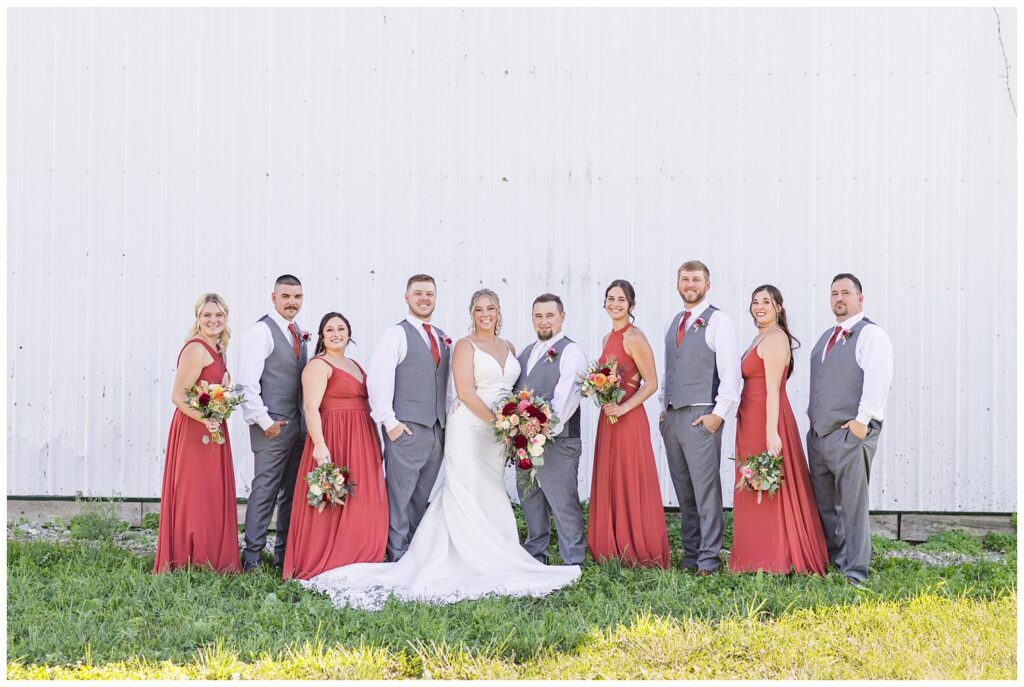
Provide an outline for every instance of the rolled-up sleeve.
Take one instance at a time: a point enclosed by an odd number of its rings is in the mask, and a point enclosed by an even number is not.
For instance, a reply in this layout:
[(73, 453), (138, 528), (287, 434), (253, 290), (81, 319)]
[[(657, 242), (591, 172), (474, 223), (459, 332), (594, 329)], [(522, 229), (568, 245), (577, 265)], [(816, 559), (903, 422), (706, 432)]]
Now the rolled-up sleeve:
[(883, 422), (885, 405), (894, 371), (893, 352), (892, 343), (885, 331), (876, 325), (867, 325), (862, 329), (855, 353), (857, 362), (864, 372), (863, 388), (858, 410), (857, 421), (866, 425), (873, 419)]
[(368, 375), (368, 392), (372, 418), (376, 423), (384, 425), (386, 431), (391, 432), (399, 423), (394, 410), (395, 370), (405, 357), (404, 332), (400, 327), (390, 327), (382, 336), (373, 354)]
[[(578, 379), (586, 370), (588, 361), (581, 347), (575, 343), (569, 343), (564, 348), (560, 356), (559, 371), (560, 376), (552, 396), (552, 408), (560, 422), (553, 432), (553, 436), (559, 435), (580, 406), (581, 398)], [(546, 364), (542, 357), (536, 364)]]
[(725, 419), (729, 413), (738, 407), (741, 387), (741, 381), (740, 358), (735, 327), (732, 320), (719, 311), (717, 325), (714, 339), (716, 362), (719, 378), (719, 387), (713, 412), (716, 416)]
[(266, 324), (261, 322), (249, 329), (242, 338), (240, 345), (239, 367), (237, 381), (243, 387), (245, 399), (242, 404), (243, 419), (250, 425), (257, 424), (264, 430), (274, 424), (262, 399), (260, 380), (263, 373), (265, 361), (273, 349), (272, 335)]

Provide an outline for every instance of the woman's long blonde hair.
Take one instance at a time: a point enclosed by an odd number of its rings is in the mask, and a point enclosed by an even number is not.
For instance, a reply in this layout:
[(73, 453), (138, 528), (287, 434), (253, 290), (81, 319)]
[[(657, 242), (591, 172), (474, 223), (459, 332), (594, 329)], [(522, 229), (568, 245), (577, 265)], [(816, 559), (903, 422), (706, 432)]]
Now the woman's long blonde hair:
[(494, 332), (496, 337), (500, 333), (501, 327), (503, 322), (501, 312), (500, 300), (496, 293), (489, 289), (485, 288), (478, 290), (472, 295), (469, 306), (469, 312), (471, 319), (469, 330), (471, 334), (476, 332), (476, 325), (473, 316), (473, 310), (477, 302), (480, 298), (485, 296), (490, 298), (494, 303), (498, 311), (497, 322), (496, 320)]
[(199, 318), (202, 310), (207, 303), (215, 303), (223, 312), (225, 316), (225, 326), (223, 331), (219, 335), (216, 347), (219, 353), (225, 354), (231, 334), (230, 328), (227, 324), (227, 320), (229, 313), (226, 303), (222, 297), (215, 293), (206, 293), (199, 297), (195, 304), (194, 311), (194, 315), (195, 319), (190, 329), (186, 340), (194, 338), (200, 333)]

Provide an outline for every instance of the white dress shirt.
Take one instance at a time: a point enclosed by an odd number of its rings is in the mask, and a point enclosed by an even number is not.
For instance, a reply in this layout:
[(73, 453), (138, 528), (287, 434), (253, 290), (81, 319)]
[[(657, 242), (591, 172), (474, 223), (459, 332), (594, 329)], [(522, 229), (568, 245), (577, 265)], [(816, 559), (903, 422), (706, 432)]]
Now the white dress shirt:
[[(735, 410), (739, 403), (741, 382), (740, 358), (738, 341), (735, 327), (731, 320), (722, 310), (717, 310), (718, 314), (710, 318), (705, 330), (705, 339), (710, 350), (716, 354), (716, 363), (719, 379), (719, 387), (712, 413), (724, 420), (729, 412)], [(703, 316), (705, 311), (710, 305), (706, 299), (688, 309), (691, 313), (686, 325), (691, 328), (695, 321)], [(666, 410), (665, 377), (667, 370), (667, 364), (662, 375), (658, 394), (662, 410)], [(665, 326), (663, 339), (668, 336), (674, 317)], [(692, 404), (710, 406), (711, 404)]]
[[(558, 356), (560, 378), (555, 387), (550, 405), (554, 413), (559, 419), (559, 423), (552, 432), (552, 436), (558, 436), (567, 425), (569, 420), (579, 407), (581, 402), (581, 396), (578, 379), (587, 369), (588, 361), (583, 350), (579, 344), (572, 342), (566, 345)], [(524, 373), (529, 374), (540, 360), (546, 356), (548, 350), (564, 337), (564, 333), (560, 333), (545, 341), (538, 340), (532, 351)]]
[[(855, 338), (855, 360), (864, 372), (863, 388), (856, 421), (866, 425), (873, 419), (883, 422), (883, 413), (894, 371), (892, 343), (887, 334), (877, 324), (866, 324)], [(852, 330), (866, 315), (862, 312), (834, 325), (839, 326), (846, 330)], [(849, 340), (838, 338), (833, 347), (846, 345)], [(822, 362), (827, 348), (827, 344), (822, 355)]]
[[(241, 405), (243, 418), (249, 425), (258, 424), (264, 431), (274, 423), (261, 397), (260, 379), (263, 373), (265, 361), (273, 351), (274, 345), (273, 334), (266, 322), (259, 321), (242, 336), (239, 349), (239, 368), (236, 382), (243, 386), (245, 399)], [(289, 329), (290, 322), (275, 310), (268, 312), (270, 318), (281, 330), (287, 341), (292, 342), (292, 335)], [(300, 346), (305, 346), (306, 342), (300, 341)]]
[[(373, 354), (367, 374), (367, 385), (372, 419), (378, 424), (382, 424), (389, 433), (401, 423), (395, 415), (394, 406), (395, 370), (407, 355), (407, 337), (404, 328), (397, 324), (384, 331)], [(406, 319), (420, 335), (424, 345), (430, 350), (430, 339), (423, 324), (431, 324), (431, 336), (438, 342), (439, 350), (447, 345), (442, 341), (431, 323), (425, 323), (408, 313)], [(446, 408), (451, 395), (450, 390), (446, 395)]]

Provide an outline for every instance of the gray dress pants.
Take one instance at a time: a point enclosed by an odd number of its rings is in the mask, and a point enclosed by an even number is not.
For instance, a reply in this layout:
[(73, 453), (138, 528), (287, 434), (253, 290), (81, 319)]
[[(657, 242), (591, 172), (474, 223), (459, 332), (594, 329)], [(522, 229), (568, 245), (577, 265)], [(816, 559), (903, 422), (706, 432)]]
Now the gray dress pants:
[(691, 425), (696, 418), (711, 412), (713, 406), (688, 406), (683, 408), (669, 408), (660, 427), (666, 450), (668, 464), (680, 510), (683, 553), (683, 567), (713, 571), (721, 566), (720, 556), (724, 524), (720, 472), (722, 427), (712, 435), (702, 424)]
[(550, 520), (553, 515), (558, 534), (559, 551), (564, 565), (582, 565), (585, 559), (586, 541), (578, 489), (578, 473), (582, 447), (581, 438), (556, 438), (545, 446), (544, 464), (536, 468), (537, 483), (533, 485), (526, 484), (522, 479), (517, 479), (517, 487), (524, 516), (527, 525), (528, 535), (523, 547), (529, 554), (542, 563), (548, 563), (548, 550), (550, 543)]
[(404, 433), (392, 442), (386, 431), (382, 432), (384, 445), (383, 455), (389, 514), (389, 528), (387, 546), (387, 560), (394, 562), (400, 560), (407, 550), (411, 540), (427, 508), (429, 497), (443, 460), (444, 431), (438, 422), (430, 426), (402, 420), (404, 424), (412, 431), (412, 435)]
[(868, 481), (871, 462), (876, 451), (881, 428), (880, 423), (873, 421), (863, 442), (846, 429), (838, 429), (820, 438), (813, 430), (807, 433), (807, 453), (811, 480), (824, 532), (830, 561), (847, 576), (859, 581), (866, 581), (871, 554)]
[(303, 422), (296, 418), (289, 421), (275, 439), (267, 439), (262, 429), (257, 425), (250, 425), (250, 434), (254, 455), (254, 474), (245, 515), (245, 547), (243, 553), (244, 562), (257, 565), (266, 542), (268, 528), (275, 505), (277, 509), (276, 528), (276, 543), (273, 557), (275, 565), (283, 565), (297, 474), (307, 434)]

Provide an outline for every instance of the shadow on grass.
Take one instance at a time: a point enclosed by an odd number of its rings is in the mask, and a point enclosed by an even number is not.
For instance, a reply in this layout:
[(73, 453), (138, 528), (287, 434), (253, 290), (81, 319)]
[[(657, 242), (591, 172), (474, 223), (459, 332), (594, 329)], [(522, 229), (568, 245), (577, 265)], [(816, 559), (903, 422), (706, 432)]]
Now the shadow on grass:
[[(244, 660), (268, 654), (276, 655), (315, 639), (329, 646), (376, 647), (408, 653), (425, 644), (456, 646), (521, 663), (545, 652), (577, 653), (594, 641), (596, 635), (633, 622), (638, 616), (717, 623), (725, 620), (781, 618), (796, 610), (914, 598), (926, 594), (950, 598), (996, 599), (1016, 589), (1015, 545), (1004, 562), (983, 562), (943, 568), (926, 566), (914, 560), (876, 557), (866, 589), (851, 588), (840, 573), (832, 572), (826, 578), (753, 574), (698, 577), (680, 572), (588, 564), (578, 582), (545, 598), (489, 598), (446, 606), (390, 602), (378, 613), (334, 609), (324, 597), (304, 590), (294, 581), (282, 582), (269, 570), (247, 575), (223, 576), (194, 568), (154, 577), (149, 573), (154, 557), (139, 557), (109, 544), (74, 544), (69, 546), (11, 541), (8, 545), (8, 656), (27, 664), (68, 665), (87, 656), (99, 664), (133, 657), (180, 662), (193, 659), (199, 649), (221, 642)], [(678, 515), (667, 517), (678, 557)]]

